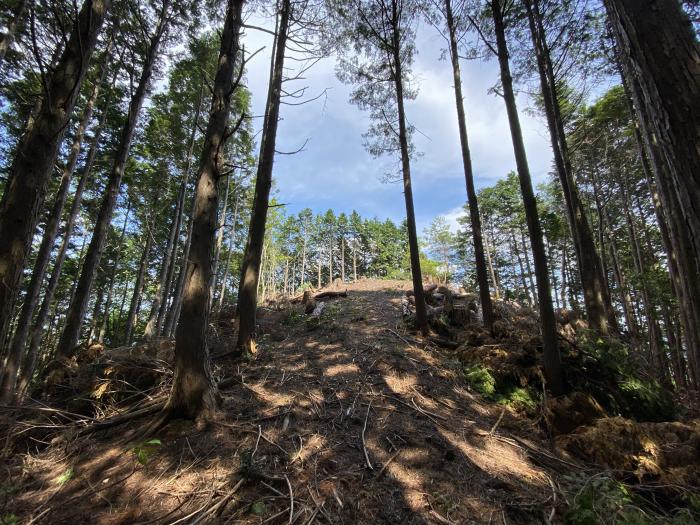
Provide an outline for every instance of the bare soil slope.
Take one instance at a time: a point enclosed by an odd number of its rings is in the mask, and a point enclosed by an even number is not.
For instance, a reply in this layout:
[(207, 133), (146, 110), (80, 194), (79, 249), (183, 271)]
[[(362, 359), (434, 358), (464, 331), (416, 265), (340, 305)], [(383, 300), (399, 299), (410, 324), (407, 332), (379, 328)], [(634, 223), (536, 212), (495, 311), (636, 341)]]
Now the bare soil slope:
[[(320, 320), (308, 320), (301, 305), (262, 309), (260, 351), (254, 360), (239, 362), (216, 359), (216, 376), (234, 378), (233, 386), (222, 390), (223, 404), (215, 421), (206, 426), (186, 421), (172, 423), (150, 443), (134, 441), (133, 435), (149, 423), (148, 417), (86, 435), (59, 428), (37, 442), (27, 438), (23, 454), (14, 453), (5, 461), (0, 504), (3, 515), (15, 514), (21, 522), (86, 524), (265, 523), (408, 523), (540, 523), (556, 517), (558, 484), (563, 474), (580, 468), (571, 458), (556, 456), (538, 424), (470, 392), (459, 360), (451, 353), (417, 341), (401, 323), (401, 298), (410, 285), (401, 281), (363, 281), (347, 286), (348, 297), (329, 300)], [(32, 425), (70, 420), (71, 415), (45, 412)], [(17, 442), (17, 432), (34, 432), (29, 423), (12, 430), (7, 441)], [(225, 354), (227, 338), (224, 329), (214, 353)]]

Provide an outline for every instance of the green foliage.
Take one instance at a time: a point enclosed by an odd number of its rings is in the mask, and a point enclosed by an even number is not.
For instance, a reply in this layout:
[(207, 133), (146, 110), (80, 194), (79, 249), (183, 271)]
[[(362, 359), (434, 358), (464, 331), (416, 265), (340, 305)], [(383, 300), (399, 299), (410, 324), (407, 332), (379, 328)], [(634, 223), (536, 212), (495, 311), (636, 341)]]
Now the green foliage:
[(0, 516), (0, 525), (18, 525), (20, 524), (20, 520), (13, 514), (6, 514), (2, 516)]
[(594, 396), (609, 413), (622, 415), (640, 421), (663, 421), (674, 419), (676, 415), (676, 409), (670, 394), (654, 379), (642, 379), (638, 375), (626, 346), (615, 338), (603, 338), (592, 332), (585, 332), (579, 336), (578, 341), (584, 354), (583, 388)]
[(297, 326), (305, 321), (306, 317), (303, 313), (293, 308), (289, 308), (286, 312), (284, 316), (281, 321), (283, 325), (292, 327), (293, 326)]
[(475, 365), (465, 370), (465, 377), (470, 386), (477, 392), (487, 398), (492, 398), (496, 392), (496, 381), (495, 379), (488, 369), (481, 365)]
[(67, 469), (55, 479), (54, 483), (58, 485), (62, 485), (74, 478), (75, 472), (73, 466)]
[(628, 415), (640, 421), (664, 421), (675, 418), (676, 413), (675, 406), (672, 399), (667, 391), (657, 382), (653, 380), (645, 381), (635, 377), (629, 376), (622, 381), (620, 388)]
[(535, 410), (539, 403), (539, 399), (532, 389), (527, 387), (514, 387), (498, 395), (497, 402), (500, 404), (510, 406), (515, 409), (530, 412)]
[(660, 515), (657, 507), (653, 507), (642, 497), (634, 493), (630, 486), (605, 475), (598, 475), (588, 479), (572, 476), (567, 479), (571, 483), (568, 490), (569, 494), (567, 498), (569, 506), (564, 515), (564, 522), (568, 525), (592, 525), (605, 524), (636, 525), (658, 524), (675, 525), (690, 525), (697, 522), (699, 509), (692, 504), (688, 499), (692, 499), (694, 495), (687, 495), (688, 507), (683, 509), (677, 509), (670, 515)]
[(135, 455), (138, 462), (143, 465), (147, 464), (157, 452), (158, 448), (162, 445), (160, 439), (155, 438), (144, 442), (132, 448), (132, 450)]

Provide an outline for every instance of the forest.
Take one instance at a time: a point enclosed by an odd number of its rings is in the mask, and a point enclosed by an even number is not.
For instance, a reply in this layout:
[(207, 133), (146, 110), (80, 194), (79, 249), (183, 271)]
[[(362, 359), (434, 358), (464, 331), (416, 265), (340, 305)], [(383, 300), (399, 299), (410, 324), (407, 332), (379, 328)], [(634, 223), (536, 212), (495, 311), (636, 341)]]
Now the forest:
[[(685, 0), (0, 0), (0, 464), (0, 525), (48, 523), (160, 524), (197, 523), (439, 523), (692, 524), (700, 517), (700, 1)], [(437, 116), (443, 134), (454, 135), (456, 179), (425, 171), (424, 148), (442, 149), (417, 124), (427, 42), (440, 43), (433, 65), (450, 78), (443, 92), (427, 93), (455, 110)], [(295, 110), (332, 117), (352, 111), (342, 137), (354, 132), (372, 169), (356, 175), (328, 150), (324, 157), (307, 149), (310, 140), (323, 149), (326, 136), (308, 137)], [(308, 79), (326, 63), (345, 90), (347, 108)], [(484, 136), (484, 123), (470, 118), (484, 102), (508, 124), (505, 136)], [(487, 177), (484, 142), (511, 167)], [(536, 124), (547, 147), (547, 171), (541, 175), (532, 136)], [(368, 204), (372, 191), (399, 203), (400, 215)], [(357, 186), (329, 209), (320, 180), (326, 188)], [(286, 158), (302, 163), (315, 154), (326, 163), (320, 175), (314, 156), (303, 175), (289, 170)], [(459, 198), (456, 212), (438, 199), (424, 180)], [(477, 97), (473, 89), (490, 71), (497, 81)], [(291, 184), (313, 197), (299, 199)]]

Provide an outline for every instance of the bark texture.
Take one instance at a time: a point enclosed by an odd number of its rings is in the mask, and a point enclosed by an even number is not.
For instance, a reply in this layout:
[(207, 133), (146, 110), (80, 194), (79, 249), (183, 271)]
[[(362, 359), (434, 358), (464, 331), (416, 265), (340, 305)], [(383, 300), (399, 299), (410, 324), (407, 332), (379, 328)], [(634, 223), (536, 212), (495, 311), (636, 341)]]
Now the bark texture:
[(93, 282), (100, 262), (112, 217), (121, 186), (121, 182), (129, 155), (130, 148), (142, 106), (146, 96), (161, 43), (165, 34), (170, 16), (170, 0), (163, 0), (159, 18), (154, 34), (149, 40), (140, 78), (129, 107), (127, 118), (121, 133), (114, 163), (109, 176), (91, 240), (82, 268), (75, 295), (71, 303), (57, 350), (58, 355), (68, 355), (78, 343), (81, 328), (88, 305)]
[(237, 346), (240, 351), (253, 353), (255, 349), (257, 295), (269, 200), (272, 179), (284, 68), (284, 63), (289, 27), (291, 4), (290, 0), (282, 0), (280, 11), (270, 85), (268, 94), (259, 161), (248, 236), (242, 264), (238, 301), (239, 331)]
[(472, 230), (476, 269), (484, 326), (491, 330), (493, 325), (493, 309), (488, 282), (487, 268), (484, 247), (481, 220), (474, 182), (473, 170), (467, 130), (462, 90), (461, 71), (459, 61), (459, 50), (452, 7), (452, 0), (445, 0), (445, 12), (450, 44), (450, 53), (453, 71), (454, 86), (463, 164), (468, 198), (470, 222)]
[(498, 56), (503, 94), (506, 105), (517, 168), (534, 261), (542, 336), (544, 373), (548, 388), (556, 395), (562, 394), (565, 390), (563, 373), (557, 339), (556, 324), (552, 302), (545, 248), (537, 208), (537, 203), (534, 193), (520, 124), (509, 61), (509, 56), (505, 32), (503, 5), (500, 0), (492, 0), (491, 4), (497, 43)]
[(47, 80), (45, 93), (39, 104), (38, 110), (16, 148), (7, 183), (0, 205), (0, 344), (5, 344), (22, 273), (37, 223), (39, 211), (44, 203), (47, 184), (85, 76), (106, 14), (110, 5), (110, 0), (85, 0), (61, 57)]
[(233, 131), (227, 128), (233, 92), (237, 86), (234, 76), (239, 49), (243, 0), (228, 0), (210, 112), (198, 169), (193, 217), (192, 239), (187, 267), (187, 273), (180, 318), (176, 329), (175, 370), (172, 390), (166, 409), (167, 416), (176, 415), (193, 418), (212, 408), (216, 398), (216, 388), (211, 378), (206, 334), (210, 311), (210, 295), (212, 279), (212, 253), (214, 246), (218, 207), (218, 183), (224, 161), (224, 148), (227, 136)]
[(635, 111), (647, 155), (653, 168), (671, 245), (678, 272), (674, 285), (679, 300), (688, 353), (690, 375), (697, 386), (700, 375), (700, 304), (697, 299), (700, 288), (700, 204), (700, 46), (692, 26), (676, 0), (606, 0), (605, 3), (620, 56), (623, 76), (628, 90), (632, 97)]

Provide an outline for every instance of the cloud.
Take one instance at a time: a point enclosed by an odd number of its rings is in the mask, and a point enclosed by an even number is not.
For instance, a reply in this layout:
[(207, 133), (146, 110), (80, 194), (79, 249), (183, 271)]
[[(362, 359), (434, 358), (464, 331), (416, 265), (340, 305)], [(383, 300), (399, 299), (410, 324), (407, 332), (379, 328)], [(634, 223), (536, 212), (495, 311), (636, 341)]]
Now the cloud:
[[(274, 177), (278, 200), (290, 203), (289, 211), (295, 212), (305, 207), (320, 211), (330, 208), (347, 213), (356, 208), (361, 214), (400, 221), (406, 214), (401, 184), (383, 184), (381, 180), (388, 162), (371, 158), (362, 146), (362, 134), (369, 124), (368, 115), (348, 102), (352, 87), (344, 85), (335, 78), (335, 60), (331, 57), (321, 61), (305, 75), (306, 79), (297, 83), (296, 89), (306, 86), (309, 98), (327, 90), (325, 97), (304, 106), (282, 106), (277, 143), (278, 151), (296, 150), (308, 139), (306, 150), (295, 156), (276, 156)], [(418, 32), (417, 45), (419, 52), (412, 67), (420, 89), (417, 98), (406, 103), (407, 118), (420, 130), (413, 139), (422, 156), (412, 163), (413, 192), (419, 230), (427, 226), (436, 215), (446, 215), (454, 225), (466, 198), (466, 193), (458, 132), (451, 68), (448, 62), (439, 60), (444, 43), (432, 27), (422, 25)], [(487, 92), (497, 79), (498, 70), (495, 62), (462, 61), (462, 74), (469, 139), (477, 188), (491, 185), (515, 168), (509, 129), (503, 100)], [(522, 126), (534, 184), (544, 180), (551, 166), (551, 151), (543, 123), (523, 112), (528, 103), (525, 97), (518, 99)], [(249, 64), (247, 78), (255, 115), (262, 115), (266, 98), (271, 44), (270, 35), (247, 29), (244, 39), (247, 50), (268, 46)], [(254, 16), (252, 24), (270, 27), (271, 21)], [(263, 119), (256, 119), (255, 126), (260, 128)]]

